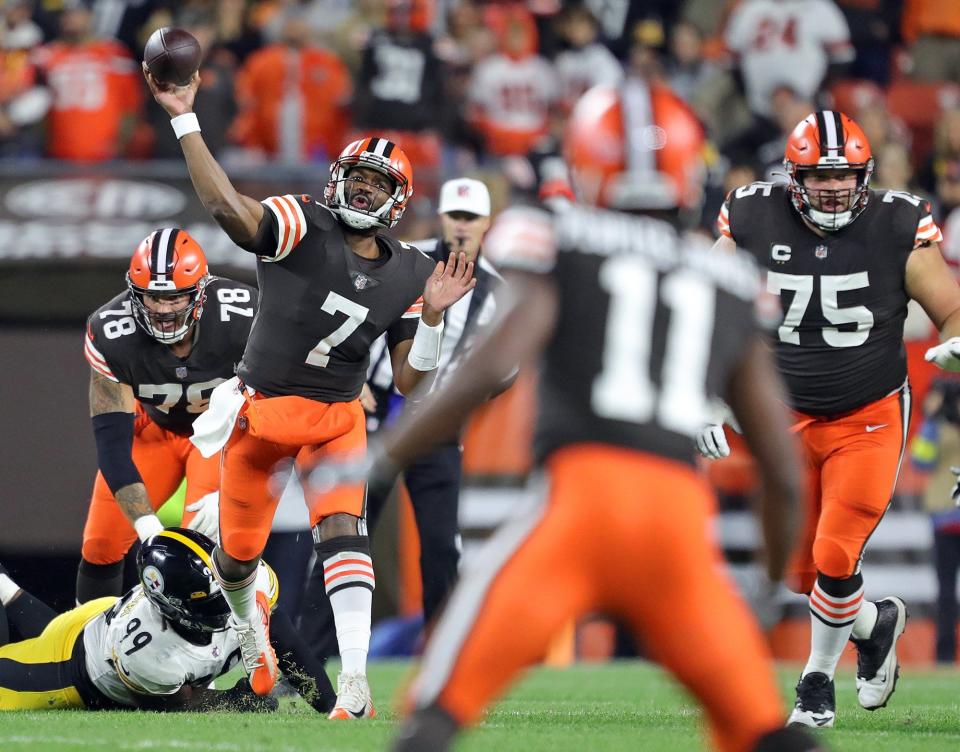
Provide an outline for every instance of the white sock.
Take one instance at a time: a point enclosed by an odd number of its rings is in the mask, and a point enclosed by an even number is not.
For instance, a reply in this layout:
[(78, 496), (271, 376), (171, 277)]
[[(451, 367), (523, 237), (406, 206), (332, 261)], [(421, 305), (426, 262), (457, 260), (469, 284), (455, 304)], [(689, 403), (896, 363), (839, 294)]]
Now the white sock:
[(875, 603), (864, 599), (861, 604), (861, 608), (853, 625), (851, 637), (858, 640), (869, 639), (876, 624), (878, 614), (878, 610)]
[(811, 652), (802, 675), (814, 672), (821, 672), (833, 679), (836, 667), (848, 640), (857, 614), (863, 599), (862, 579), (855, 592), (845, 596), (831, 596), (824, 592), (818, 579), (810, 596), (809, 601), (811, 616)]
[(221, 587), (224, 597), (237, 620), (250, 624), (259, 619), (256, 604), (256, 586), (258, 570), (256, 566), (249, 576), (238, 582), (230, 582), (223, 579), (216, 564), (216, 558), (213, 556), (213, 565), (214, 574)]
[(15, 583), (8, 575), (0, 573), (0, 602), (3, 606), (7, 606), (21, 590), (20, 586)]
[(324, 560), (324, 578), (335, 620), (342, 672), (365, 674), (371, 629), (372, 595), (375, 584), (372, 562), (369, 555), (354, 551), (342, 551)]
[(338, 643), (342, 666), (341, 670), (346, 673), (366, 673), (366, 663), (369, 647), (371, 628), (372, 591), (361, 587), (351, 587), (339, 591), (330, 596), (331, 605), (334, 613)]

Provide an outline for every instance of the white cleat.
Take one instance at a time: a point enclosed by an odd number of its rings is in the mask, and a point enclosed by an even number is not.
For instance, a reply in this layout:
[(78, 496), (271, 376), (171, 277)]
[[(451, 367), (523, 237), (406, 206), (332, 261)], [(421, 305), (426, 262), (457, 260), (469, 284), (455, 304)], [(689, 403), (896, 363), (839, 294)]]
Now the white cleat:
[(338, 690), (336, 703), (328, 718), (334, 720), (351, 720), (363, 718), (371, 718), (376, 715), (371, 696), (367, 679), (364, 674), (357, 672), (349, 673), (341, 672), (338, 676)]
[(905, 628), (908, 613), (903, 601), (895, 597), (888, 597), (876, 602), (878, 612), (876, 624), (869, 638), (862, 640), (852, 640), (858, 651), (858, 662), (856, 682), (859, 703), (864, 708), (871, 711), (885, 707), (895, 690), (899, 674), (899, 666), (896, 653), (896, 645)]
[(279, 673), (277, 659), (269, 637), (269, 606), (264, 593), (258, 591), (256, 596), (258, 615), (257, 620), (251, 624), (240, 622), (231, 614), (229, 622), (231, 628), (235, 631), (239, 641), (243, 666), (249, 678), (251, 688), (256, 695), (263, 696), (269, 695), (273, 689)]

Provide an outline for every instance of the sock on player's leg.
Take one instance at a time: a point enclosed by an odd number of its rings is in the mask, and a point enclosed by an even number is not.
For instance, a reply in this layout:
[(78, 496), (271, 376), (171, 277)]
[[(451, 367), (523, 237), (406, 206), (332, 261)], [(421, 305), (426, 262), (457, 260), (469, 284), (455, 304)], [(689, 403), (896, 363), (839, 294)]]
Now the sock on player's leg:
[(79, 605), (101, 597), (114, 596), (119, 596), (123, 594), (123, 576), (124, 560), (108, 564), (95, 564), (82, 558), (78, 569), (76, 591), (76, 600)]
[(367, 536), (340, 536), (316, 544), (318, 559), (322, 562), (325, 586), (333, 610), (342, 665), (341, 670), (346, 673), (365, 673), (371, 628), (372, 593), (375, 587), (375, 580)]
[(803, 672), (803, 676), (813, 672), (820, 672), (833, 679), (837, 664), (849, 638), (863, 599), (863, 579), (860, 573), (844, 579), (833, 578), (819, 573), (809, 600), (812, 630), (811, 635), (811, 652)]

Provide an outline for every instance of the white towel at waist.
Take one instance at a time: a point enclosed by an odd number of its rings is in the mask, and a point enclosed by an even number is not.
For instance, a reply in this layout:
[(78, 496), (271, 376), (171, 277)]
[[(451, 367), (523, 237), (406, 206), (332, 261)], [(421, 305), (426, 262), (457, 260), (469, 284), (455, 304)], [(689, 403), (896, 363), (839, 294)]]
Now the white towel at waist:
[[(209, 458), (219, 452), (226, 444), (232, 432), (237, 416), (245, 401), (239, 378), (235, 376), (217, 386), (211, 394), (207, 410), (193, 422), (193, 434), (189, 439), (200, 451), (203, 456)], [(247, 387), (248, 393), (252, 394), (253, 390)]]

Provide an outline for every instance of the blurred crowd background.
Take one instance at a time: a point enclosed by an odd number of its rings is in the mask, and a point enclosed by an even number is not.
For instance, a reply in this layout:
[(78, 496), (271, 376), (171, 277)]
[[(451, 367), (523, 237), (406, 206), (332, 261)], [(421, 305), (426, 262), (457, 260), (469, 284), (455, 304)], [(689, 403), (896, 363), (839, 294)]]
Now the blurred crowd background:
[[(0, 295), (0, 398), (10, 406), (7, 435), (25, 434), (1, 460), (12, 515), (0, 531), (0, 559), (17, 560), (33, 590), (62, 600), (73, 585), (72, 572), (58, 593), (41, 558), (59, 556), (63, 571), (75, 565), (86, 501), (95, 466), (86, 415), (86, 372), (80, 349), (82, 318), (121, 288), (123, 266), (140, 238), (172, 217), (205, 245), (214, 270), (250, 277), (251, 264), (207, 221), (192, 195), (168, 118), (150, 97), (139, 67), (148, 35), (163, 25), (187, 28), (205, 51), (196, 108), (206, 142), (230, 174), (251, 194), (322, 192), (329, 163), (351, 138), (374, 133), (399, 142), (414, 163), (415, 196), (397, 232), (407, 240), (437, 234), (436, 195), (440, 181), (465, 174), (485, 180), (498, 210), (532, 188), (543, 161), (558, 154), (565, 115), (588, 87), (638, 75), (669, 85), (699, 115), (708, 135), (704, 202), (690, 226), (710, 236), (725, 192), (754, 180), (779, 180), (785, 138), (798, 121), (817, 108), (840, 109), (861, 123), (878, 161), (872, 187), (915, 193), (929, 199), (944, 233), (943, 253), (955, 267), (960, 261), (960, 3), (955, 0), (611, 0), (496, 2), (473, 0), (4, 0), (0, 28)], [(921, 612), (941, 619), (905, 658), (942, 660), (955, 660), (960, 519), (949, 496), (951, 465), (960, 465), (960, 441), (946, 441), (960, 423), (960, 394), (921, 360), (934, 332), (920, 311), (907, 319), (908, 354), (916, 397), (912, 462), (906, 459), (893, 509), (872, 543), (874, 588), (915, 594)], [(487, 491), (519, 485), (529, 468), (530, 380), (525, 379), (479, 416), (467, 436), (464, 528), (482, 535), (510, 505)], [(753, 484), (749, 456), (742, 452), (707, 468), (725, 506), (720, 528), (732, 562), (750, 562), (757, 537), (741, 517)], [(400, 537), (397, 594), (384, 613), (415, 609), (418, 598), (401, 510)], [(40, 526), (37, 515), (47, 508), (60, 510)]]

